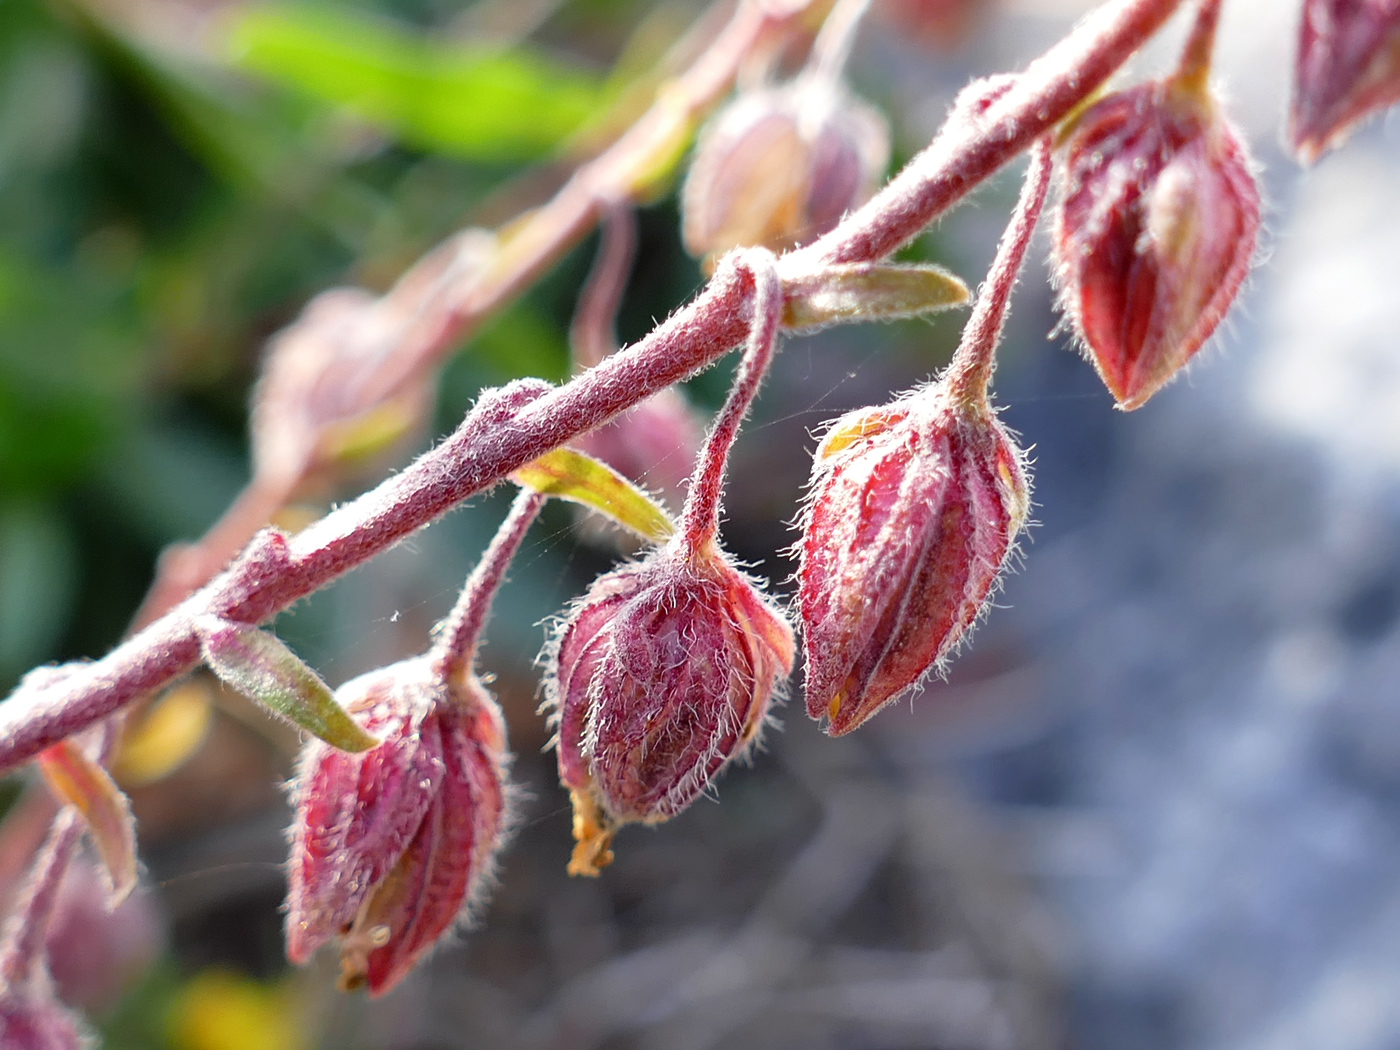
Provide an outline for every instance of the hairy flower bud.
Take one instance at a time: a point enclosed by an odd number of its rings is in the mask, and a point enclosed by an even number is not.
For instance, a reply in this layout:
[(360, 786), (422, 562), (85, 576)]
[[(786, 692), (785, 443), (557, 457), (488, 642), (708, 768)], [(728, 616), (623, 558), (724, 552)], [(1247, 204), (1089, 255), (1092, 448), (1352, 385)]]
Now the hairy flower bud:
[(1029, 489), (1021, 452), (990, 410), (958, 406), (942, 386), (933, 384), (881, 407), (853, 411), (835, 422), (818, 448), (800, 548), (799, 593), (806, 657), (807, 712), (834, 736), (849, 732), (939, 666), (964, 637), (985, 607), (1028, 514)]
[(476, 898), (488, 877), (506, 818), (507, 791), (504, 728), (495, 702), (473, 677), (449, 690), (426, 658), (413, 658), (354, 679), (338, 690), (337, 697), (383, 744), (352, 755), (313, 739), (304, 753), (292, 788), (296, 808), (287, 917), (288, 956), (300, 964), (331, 939), (341, 940), (344, 988), (367, 986), (372, 994), (382, 994), (398, 983)]
[(590, 875), (612, 858), (608, 850), (615, 828), (632, 822), (655, 823), (674, 817), (697, 797), (728, 762), (745, 753), (759, 736), (775, 685), (790, 672), (795, 651), (791, 631), (785, 620), (713, 544), (692, 554), (676, 539), (643, 561), (602, 576), (572, 612), (555, 640), (546, 687), (558, 721), (558, 757), (561, 780), (573, 792), (578, 846), (570, 871)]
[(95, 1046), (95, 1040), (78, 1018), (55, 999), (49, 990), (36, 985), (46, 985), (47, 981), (35, 981), (16, 987), (0, 988), (0, 1046), (8, 1050), (88, 1050)]
[(862, 203), (873, 191), (888, 162), (890, 148), (888, 127), (877, 110), (833, 87), (804, 76), (790, 85), (743, 94), (713, 118), (702, 134), (682, 195), (683, 235), (687, 250), (694, 256), (713, 259), (734, 247), (761, 246), (782, 250), (807, 241), (833, 228), (845, 212)]
[(1167, 80), (1146, 85), (1108, 97), (1091, 108), (1075, 125), (1065, 146), (1066, 182), (1053, 242), (1063, 307), (1107, 387), (1124, 410), (1140, 407), (1188, 362), (1224, 318), (1250, 268), (1260, 223), (1260, 198), (1243, 144), (1204, 89)]
[(1290, 138), (1302, 159), (1312, 161), (1341, 141), (1358, 122), (1400, 100), (1400, 3), (1395, 0), (1305, 0), (1301, 22), (1290, 117)]

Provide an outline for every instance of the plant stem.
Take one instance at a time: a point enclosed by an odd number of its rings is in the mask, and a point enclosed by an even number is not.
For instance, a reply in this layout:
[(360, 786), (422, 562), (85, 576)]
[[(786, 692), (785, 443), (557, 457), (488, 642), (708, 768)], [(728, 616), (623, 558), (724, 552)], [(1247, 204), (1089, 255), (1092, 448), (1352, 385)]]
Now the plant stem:
[(821, 263), (850, 263), (883, 259), (918, 235), (928, 224), (1067, 116), (1160, 28), (1178, 8), (1183, 0), (1122, 0), (1099, 7), (1042, 56), (1035, 60), (978, 120), (947, 127), (878, 194), (820, 240), (783, 257), (779, 264), (784, 272), (811, 270)]
[(476, 567), (468, 578), (450, 615), (441, 625), (430, 654), (438, 673), (450, 683), (456, 683), (471, 672), (478, 643), (496, 593), (503, 582), (510, 563), (547, 497), (533, 490), (522, 489), (517, 495), (508, 514)]
[(48, 837), (35, 857), (23, 887), (20, 900), (5, 922), (3, 936), (0, 940), (0, 980), (11, 986), (22, 985), (34, 979), (44, 964), (48, 926), (70, 860), (78, 845), (83, 828), (81, 820), (76, 810), (70, 806), (62, 809), (51, 825)]
[(833, 84), (839, 80), (852, 50), (862, 22), (871, 5), (871, 0), (837, 0), (815, 40), (806, 67), (818, 82)]
[(683, 542), (693, 556), (713, 542), (718, 531), (720, 506), (729, 453), (766, 373), (778, 343), (783, 305), (782, 287), (773, 253), (760, 247), (736, 252), (721, 263), (746, 270), (752, 279), (753, 291), (749, 298), (752, 314), (745, 351), (730, 393), (706, 439), (690, 484), (682, 521)]
[(1191, 92), (1202, 93), (1206, 90), (1212, 63), (1217, 29), (1223, 0), (1202, 0), (1176, 72), (1172, 79), (1174, 85)]
[(988, 389), (995, 367), (997, 351), (1011, 296), (1045, 202), (1053, 169), (1052, 147), (1048, 135), (1033, 148), (1031, 160), (1013, 216), (1002, 237), (986, 280), (980, 289), (971, 315), (964, 328), (959, 345), (949, 365), (947, 379), (949, 395), (965, 411), (980, 415), (988, 413)]
[[(601, 424), (666, 386), (695, 374), (737, 345), (748, 334), (744, 311), (752, 287), (732, 268), (718, 272), (698, 297), (634, 345), (524, 408), (508, 425), (486, 436), (469, 416), (455, 432), (400, 473), (301, 532), (275, 558), (253, 557), (258, 541), (220, 577), (98, 661), (82, 667), (60, 683), (0, 705), (0, 773), (195, 667), (200, 652), (191, 617), (208, 612), (248, 622), (263, 622), (540, 455)], [(876, 261), (918, 235), (929, 222), (1053, 127), (1133, 53), (1172, 13), (1182, 0), (1118, 0), (1107, 5), (1029, 67), (981, 119), (945, 129), (893, 182), (829, 234), (778, 260), (779, 274), (797, 279), (818, 272), (825, 263)]]
[(576, 367), (587, 368), (596, 365), (617, 349), (616, 318), (634, 261), (637, 241), (636, 220), (630, 203), (619, 202), (609, 209), (602, 227), (597, 255), (580, 295), (570, 331), (570, 343)]

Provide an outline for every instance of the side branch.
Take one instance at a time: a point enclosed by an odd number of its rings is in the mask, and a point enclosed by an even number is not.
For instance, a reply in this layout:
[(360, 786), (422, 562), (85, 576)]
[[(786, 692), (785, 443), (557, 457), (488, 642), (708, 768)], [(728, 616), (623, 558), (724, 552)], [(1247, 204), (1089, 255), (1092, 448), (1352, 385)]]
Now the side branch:
[[(104, 657), (47, 688), (24, 688), (0, 707), (0, 774), (196, 666), (201, 652), (193, 628), (194, 616), (209, 614), (249, 623), (263, 622), (540, 455), (601, 424), (654, 393), (705, 368), (745, 339), (750, 324), (752, 276), (724, 266), (697, 299), (668, 319), (638, 344), (530, 403), (503, 423), (483, 424), (481, 410), (474, 410), (451, 436), (400, 473), (291, 538), (264, 532), (224, 574)], [(875, 262), (919, 234), (932, 220), (1056, 124), (1130, 56), (1172, 13), (1182, 0), (1118, 0), (1107, 5), (1023, 73), (983, 111), (957, 113), (932, 144), (868, 204), (819, 241), (778, 261), (785, 282), (812, 276), (828, 263)]]

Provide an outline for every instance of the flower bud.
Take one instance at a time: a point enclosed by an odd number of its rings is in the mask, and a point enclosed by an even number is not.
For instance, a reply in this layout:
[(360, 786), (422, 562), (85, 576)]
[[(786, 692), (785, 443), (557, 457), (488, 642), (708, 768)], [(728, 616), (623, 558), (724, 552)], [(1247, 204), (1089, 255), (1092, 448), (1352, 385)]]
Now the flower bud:
[(95, 1039), (76, 1016), (58, 1002), (47, 988), (35, 987), (48, 984), (43, 980), (0, 989), (0, 1046), (8, 1050), (91, 1050), (96, 1044)]
[(505, 731), (495, 702), (474, 677), (450, 687), (435, 674), (431, 660), (416, 657), (354, 679), (338, 690), (337, 697), (382, 744), (353, 755), (313, 740), (304, 753), (292, 788), (296, 808), (287, 917), (288, 956), (302, 963), (330, 939), (341, 940), (343, 988), (367, 986), (373, 996), (389, 991), (454, 923), (487, 881), (506, 818)]
[(1304, 0), (1290, 118), (1290, 138), (1300, 157), (1310, 162), (1340, 142), (1358, 122), (1400, 100), (1400, 5), (1391, 0)]
[(735, 247), (762, 246), (780, 250), (808, 241), (834, 227), (844, 213), (863, 202), (873, 192), (889, 161), (889, 129), (878, 111), (838, 89), (806, 76), (787, 86), (742, 94), (707, 125), (697, 147), (682, 196), (684, 242), (692, 256), (714, 259)]
[(849, 732), (942, 664), (985, 608), (1029, 512), (1029, 487), (1021, 452), (989, 409), (956, 406), (942, 385), (933, 384), (885, 406), (854, 411), (836, 421), (818, 448), (800, 548), (799, 594), (806, 658), (807, 712), (834, 736)]
[(612, 858), (607, 848), (617, 827), (630, 822), (655, 823), (671, 818), (689, 806), (728, 762), (745, 753), (759, 736), (775, 685), (791, 671), (794, 652), (792, 633), (784, 618), (712, 544), (692, 555), (678, 538), (640, 562), (602, 576), (574, 609), (555, 640), (546, 687), (558, 721), (558, 757), (561, 782), (573, 792), (577, 846), (570, 872), (593, 875)]
[(1084, 114), (1070, 132), (1065, 150), (1066, 183), (1053, 242), (1063, 308), (1107, 387), (1124, 410), (1140, 407), (1198, 351), (1229, 310), (1250, 267), (1260, 223), (1260, 198), (1243, 144), (1204, 89), (1167, 80), (1109, 96)]

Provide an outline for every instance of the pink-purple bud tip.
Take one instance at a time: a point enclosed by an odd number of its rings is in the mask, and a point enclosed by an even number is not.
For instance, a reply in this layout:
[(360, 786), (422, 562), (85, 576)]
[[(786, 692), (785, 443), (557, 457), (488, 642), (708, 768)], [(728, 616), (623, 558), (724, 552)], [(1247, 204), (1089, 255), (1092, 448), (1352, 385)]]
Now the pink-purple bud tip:
[(593, 876), (613, 858), (609, 847), (616, 829), (629, 822), (655, 823), (674, 817), (699, 796), (726, 764), (747, 752), (762, 729), (775, 685), (790, 672), (795, 652), (791, 629), (781, 615), (712, 543), (691, 555), (678, 538), (640, 562), (601, 577), (572, 612), (553, 645), (546, 687), (558, 721), (558, 758), (561, 781), (573, 794), (577, 845), (569, 871)]
[(504, 728), (496, 703), (474, 678), (449, 688), (436, 676), (430, 659), (421, 656), (369, 673), (342, 686), (336, 697), (383, 744), (354, 755), (313, 740), (304, 753), (293, 786), (295, 817), (286, 928), (289, 958), (301, 964), (330, 940), (340, 941), (344, 989), (367, 987), (371, 995), (381, 995), (397, 985), (482, 892), (503, 834), (508, 798)]
[(834, 736), (848, 733), (938, 667), (965, 636), (987, 604), (1029, 511), (1029, 485), (1021, 453), (989, 408), (957, 406), (942, 384), (935, 383), (882, 407), (854, 411), (835, 422), (818, 448), (800, 548), (799, 594), (806, 658), (807, 712)]

